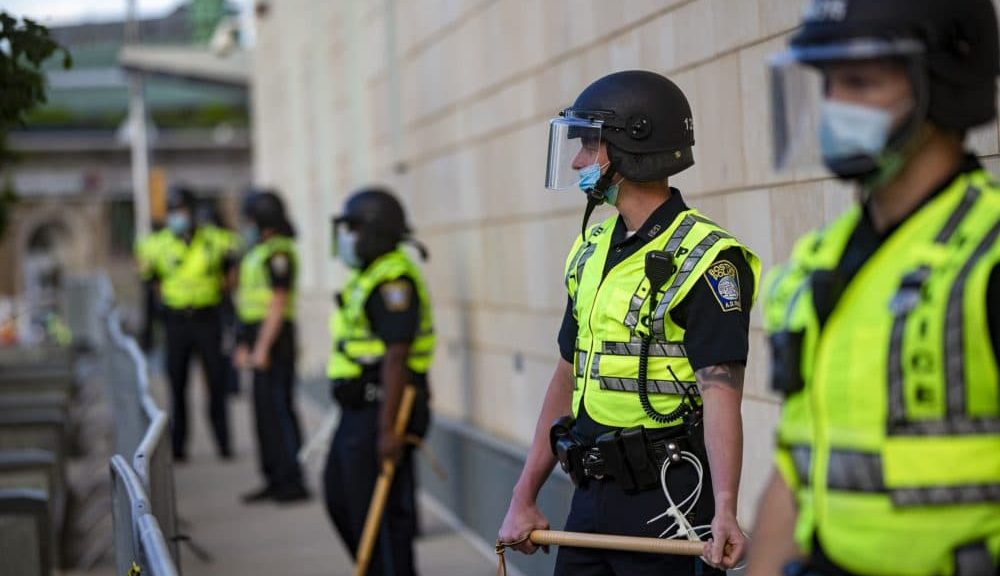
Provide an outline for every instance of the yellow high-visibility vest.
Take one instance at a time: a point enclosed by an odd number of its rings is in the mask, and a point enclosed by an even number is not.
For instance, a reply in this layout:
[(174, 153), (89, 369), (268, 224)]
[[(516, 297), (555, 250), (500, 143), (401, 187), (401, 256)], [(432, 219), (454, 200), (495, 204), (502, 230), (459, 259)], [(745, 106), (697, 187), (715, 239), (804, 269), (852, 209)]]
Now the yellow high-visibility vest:
[(177, 310), (205, 308), (219, 304), (222, 296), (223, 276), (223, 262), (227, 251), (210, 229), (198, 226), (189, 244), (171, 232), (157, 243), (156, 270), (161, 280), (160, 288), (163, 304), (168, 308)]
[[(239, 288), (237, 300), (237, 312), (241, 321), (248, 324), (259, 323), (265, 318), (274, 294), (269, 277), (268, 262), (275, 253), (284, 253), (288, 255), (291, 270), (297, 270), (298, 260), (294, 240), (285, 236), (274, 236), (256, 245), (241, 260), (239, 279)], [(296, 291), (293, 286), (289, 291), (289, 295), (284, 312), (284, 319), (289, 320), (295, 319), (296, 299)]]
[(333, 344), (328, 364), (327, 376), (332, 380), (343, 379), (348, 380), (360, 377), (365, 366), (379, 364), (386, 352), (385, 343), (374, 334), (365, 312), (365, 305), (374, 288), (405, 276), (413, 281), (419, 302), (420, 318), (418, 333), (410, 349), (407, 365), (411, 372), (418, 374), (426, 374), (431, 364), (436, 340), (429, 296), (421, 272), (404, 251), (397, 249), (378, 258), (363, 271), (353, 271), (342, 293), (342, 303), (331, 316), (330, 327)]
[(774, 270), (767, 279), (765, 321), (773, 340), (779, 387), (789, 391), (780, 419), (776, 465), (796, 495), (798, 506), (796, 538), (803, 550), (810, 550), (816, 537), (826, 555), (846, 570), (863, 575), (929, 576), (954, 574), (954, 548), (983, 541), (996, 559), (1000, 556), (1000, 380), (985, 310), (988, 277), (1000, 259), (1000, 185), (988, 172), (977, 170), (962, 175), (893, 232), (850, 281), (822, 327), (813, 302), (813, 281), (821, 275), (835, 269), (862, 214), (857, 206), (823, 231), (812, 233), (799, 242), (789, 263)]
[[(761, 268), (757, 256), (720, 227), (695, 210), (689, 209), (680, 213), (664, 232), (602, 276), (617, 216), (591, 228), (585, 238), (578, 238), (567, 260), (565, 278), (578, 326), (575, 357), (575, 384), (572, 409), (576, 417), (582, 401), (589, 415), (598, 423), (615, 427), (645, 426), (649, 428), (665, 427), (646, 416), (637, 395), (641, 342), (648, 334), (653, 336), (648, 359), (648, 390), (651, 404), (659, 413), (669, 413), (681, 404), (686, 388), (697, 394), (696, 379), (684, 345), (685, 329), (675, 323), (670, 314), (715, 262), (719, 254), (729, 248), (740, 248), (753, 273), (753, 281), (755, 295)], [(645, 256), (652, 250), (665, 250), (673, 255), (676, 270), (656, 296), (657, 304), (651, 317), (648, 313), (650, 284), (645, 276)]]

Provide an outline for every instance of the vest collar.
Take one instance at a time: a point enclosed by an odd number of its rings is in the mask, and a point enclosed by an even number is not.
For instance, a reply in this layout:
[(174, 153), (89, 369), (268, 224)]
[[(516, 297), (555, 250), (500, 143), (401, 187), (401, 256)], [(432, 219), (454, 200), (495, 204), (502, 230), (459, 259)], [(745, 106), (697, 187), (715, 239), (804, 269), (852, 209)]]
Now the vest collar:
[[(944, 179), (929, 193), (921, 201), (913, 210), (897, 223), (878, 236), (883, 242), (907, 221), (943, 192), (951, 187), (954, 182), (964, 175), (984, 169), (976, 155), (970, 152), (966, 152), (963, 159), (958, 168)], [(862, 217), (858, 225), (872, 228), (872, 233), (875, 233), (871, 218), (869, 205), (865, 203), (862, 207)]]
[(622, 217), (618, 216), (612, 233), (611, 242), (612, 248), (630, 242), (637, 242), (644, 244), (656, 238), (666, 230), (680, 214), (688, 209), (678, 189), (670, 187), (671, 196), (654, 210), (644, 223), (632, 236), (628, 236), (626, 226)]

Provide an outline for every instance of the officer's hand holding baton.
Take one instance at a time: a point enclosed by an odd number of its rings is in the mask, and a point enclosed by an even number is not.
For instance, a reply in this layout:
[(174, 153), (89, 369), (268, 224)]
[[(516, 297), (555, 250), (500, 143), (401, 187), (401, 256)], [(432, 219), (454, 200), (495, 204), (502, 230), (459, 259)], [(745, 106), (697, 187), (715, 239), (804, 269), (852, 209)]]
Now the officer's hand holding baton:
[(742, 559), (746, 550), (746, 538), (734, 516), (730, 514), (717, 514), (712, 522), (712, 538), (705, 542), (702, 556), (710, 564), (715, 567), (725, 569), (733, 569)]

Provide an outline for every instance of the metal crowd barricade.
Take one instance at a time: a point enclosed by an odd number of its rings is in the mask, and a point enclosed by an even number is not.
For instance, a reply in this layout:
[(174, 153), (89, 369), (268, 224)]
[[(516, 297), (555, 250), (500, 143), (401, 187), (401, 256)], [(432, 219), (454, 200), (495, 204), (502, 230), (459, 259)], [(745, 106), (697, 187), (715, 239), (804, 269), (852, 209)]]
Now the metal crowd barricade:
[(178, 576), (179, 574), (156, 518), (151, 512), (151, 508), (141, 481), (136, 473), (122, 456), (117, 454), (111, 458), (112, 498), (116, 574), (139, 574), (155, 576)]
[(128, 349), (129, 338), (121, 332), (118, 311), (112, 311), (107, 317), (107, 330), (109, 341), (107, 352), (107, 380), (114, 424), (115, 436), (115, 452), (131, 458), (135, 453), (146, 432), (147, 425), (143, 407), (142, 397), (145, 391), (140, 387), (139, 374), (140, 366), (137, 366)]
[(134, 340), (129, 339), (129, 347), (139, 369), (139, 381), (143, 394), (142, 401), (144, 421), (146, 425), (146, 431), (134, 454), (132, 465), (148, 493), (153, 512), (167, 539), (170, 554), (178, 565), (180, 561), (178, 541), (176, 503), (173, 472), (172, 449), (170, 442), (168, 417), (156, 404), (151, 395), (146, 374), (145, 362)]
[(89, 275), (73, 276), (66, 279), (62, 292), (62, 307), (73, 338), (74, 345), (80, 348), (95, 350), (102, 350), (105, 344), (103, 320), (111, 305), (113, 298), (113, 292), (109, 278), (104, 272)]
[(150, 506), (167, 542), (167, 549), (175, 564), (179, 565), (178, 527), (168, 418), (153, 400), (145, 357), (134, 339), (122, 333), (117, 312), (111, 312), (107, 321), (109, 340), (109, 376), (112, 404), (115, 413), (116, 445), (118, 453), (131, 457), (130, 463), (140, 480), (147, 495)]

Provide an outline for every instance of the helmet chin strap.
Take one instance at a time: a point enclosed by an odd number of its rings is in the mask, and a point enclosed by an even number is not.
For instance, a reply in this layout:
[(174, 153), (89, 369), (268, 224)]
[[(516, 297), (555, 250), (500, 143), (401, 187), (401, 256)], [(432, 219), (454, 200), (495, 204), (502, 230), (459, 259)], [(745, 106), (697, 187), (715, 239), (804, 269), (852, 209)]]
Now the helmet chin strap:
[(606, 201), (606, 192), (612, 185), (616, 171), (617, 161), (611, 158), (607, 169), (598, 180), (594, 187), (586, 190), (587, 200), (587, 205), (584, 214), (581, 229), (581, 235), (586, 241), (586, 231), (589, 220), (595, 208)]

